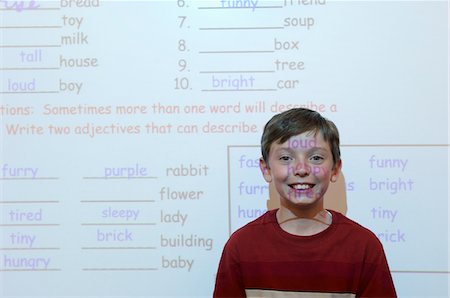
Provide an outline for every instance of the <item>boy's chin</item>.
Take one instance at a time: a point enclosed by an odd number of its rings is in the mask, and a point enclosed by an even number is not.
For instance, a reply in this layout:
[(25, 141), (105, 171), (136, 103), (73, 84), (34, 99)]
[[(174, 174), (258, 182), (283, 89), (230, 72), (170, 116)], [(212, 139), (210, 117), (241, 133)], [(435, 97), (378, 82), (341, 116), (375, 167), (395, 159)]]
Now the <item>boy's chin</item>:
[(319, 197), (317, 193), (312, 190), (313, 189), (303, 191), (293, 190), (289, 189), (289, 190), (286, 197), (291, 201), (296, 201), (311, 200), (315, 200)]
[(299, 207), (303, 207), (307, 208), (313, 205), (317, 205), (316, 204), (320, 199), (320, 197), (310, 196), (289, 196), (291, 197), (284, 198), (286, 204), (289, 205)]

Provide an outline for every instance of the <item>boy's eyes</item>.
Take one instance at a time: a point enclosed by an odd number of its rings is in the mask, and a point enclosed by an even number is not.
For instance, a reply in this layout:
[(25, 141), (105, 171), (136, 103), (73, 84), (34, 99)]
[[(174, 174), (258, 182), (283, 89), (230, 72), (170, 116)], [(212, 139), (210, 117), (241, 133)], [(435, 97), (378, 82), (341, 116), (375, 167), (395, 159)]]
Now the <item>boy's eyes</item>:
[(283, 161), (288, 161), (292, 159), (290, 156), (281, 156), (279, 159)]
[[(315, 156), (310, 157), (310, 160), (315, 162), (322, 161), (324, 158), (322, 156), (318, 155), (313, 155)], [(281, 156), (279, 159), (279, 160), (284, 161), (289, 161), (293, 159), (291, 156)]]
[(314, 161), (320, 161), (324, 159), (322, 156), (315, 155), (310, 158), (310, 159)]

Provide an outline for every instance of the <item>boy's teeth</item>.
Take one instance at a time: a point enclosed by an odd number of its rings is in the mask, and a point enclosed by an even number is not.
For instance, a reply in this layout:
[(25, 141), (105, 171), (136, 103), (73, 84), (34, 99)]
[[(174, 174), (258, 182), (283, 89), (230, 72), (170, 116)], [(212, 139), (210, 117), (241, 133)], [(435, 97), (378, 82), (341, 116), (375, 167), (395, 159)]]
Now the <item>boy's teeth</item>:
[(298, 184), (291, 186), (296, 189), (309, 189), (310, 187), (310, 185), (308, 184)]

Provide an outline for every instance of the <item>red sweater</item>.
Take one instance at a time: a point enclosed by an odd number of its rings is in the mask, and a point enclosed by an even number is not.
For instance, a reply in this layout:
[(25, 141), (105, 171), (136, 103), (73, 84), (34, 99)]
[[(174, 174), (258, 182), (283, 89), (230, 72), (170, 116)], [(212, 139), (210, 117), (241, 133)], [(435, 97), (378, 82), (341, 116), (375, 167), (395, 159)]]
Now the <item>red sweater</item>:
[(372, 232), (337, 212), (330, 210), (333, 219), (331, 225), (325, 230), (315, 235), (309, 236), (298, 236), (290, 234), (281, 229), (276, 218), (276, 210), (271, 210), (238, 230), (232, 235), (225, 246), (219, 266), (214, 293), (215, 297), (331, 297), (330, 293), (338, 295), (332, 297), (397, 297), (382, 245), (378, 239)]

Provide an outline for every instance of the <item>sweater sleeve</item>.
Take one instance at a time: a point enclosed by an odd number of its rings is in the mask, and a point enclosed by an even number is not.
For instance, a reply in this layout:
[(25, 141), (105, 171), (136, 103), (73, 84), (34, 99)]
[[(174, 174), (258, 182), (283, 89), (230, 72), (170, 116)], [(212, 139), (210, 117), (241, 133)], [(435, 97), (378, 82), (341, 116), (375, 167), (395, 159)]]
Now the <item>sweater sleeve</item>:
[(362, 274), (358, 291), (356, 297), (397, 297), (395, 289), (386, 258), (382, 245), (378, 240), (376, 242), (372, 247), (368, 247), (366, 254), (370, 256), (367, 258), (367, 262), (364, 264)]
[(244, 285), (242, 277), (237, 249), (233, 243), (233, 238), (230, 239), (225, 246), (223, 251), (219, 265), (215, 286), (213, 297), (246, 297)]

